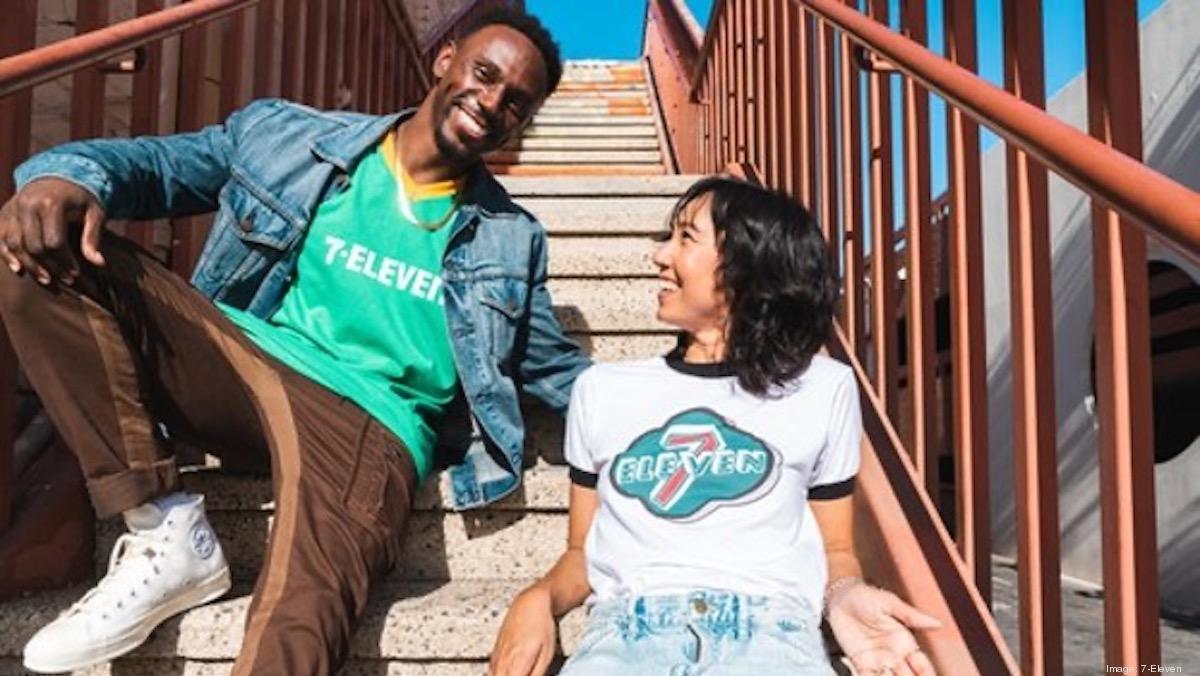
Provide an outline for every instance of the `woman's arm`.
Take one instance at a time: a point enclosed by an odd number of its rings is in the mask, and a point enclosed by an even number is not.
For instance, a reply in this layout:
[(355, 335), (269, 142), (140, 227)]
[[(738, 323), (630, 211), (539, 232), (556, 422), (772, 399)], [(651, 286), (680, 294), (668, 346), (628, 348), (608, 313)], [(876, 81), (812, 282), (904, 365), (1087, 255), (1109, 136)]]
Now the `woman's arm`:
[(936, 672), (916, 642), (911, 630), (934, 629), (941, 625), (936, 619), (917, 610), (892, 593), (866, 584), (862, 579), (862, 569), (854, 549), (853, 493), (844, 497), (830, 500), (813, 500), (809, 503), (820, 529), (825, 546), (829, 573), (825, 593), (826, 612), (829, 623), (840, 646), (860, 673), (890, 673), (906, 675), (931, 676)]
[(596, 490), (573, 483), (570, 490), (568, 539), (566, 550), (546, 575), (520, 593), (509, 608), (494, 645), (489, 666), (489, 676), (540, 676), (546, 672), (554, 655), (556, 630), (555, 619), (582, 604), (590, 593), (586, 572), (584, 544), (598, 505)]
[(583, 604), (591, 591), (587, 581), (584, 543), (594, 517), (598, 502), (595, 489), (572, 484), (569, 501), (569, 526), (567, 548), (547, 574), (522, 593), (546, 593), (554, 617), (558, 617)]

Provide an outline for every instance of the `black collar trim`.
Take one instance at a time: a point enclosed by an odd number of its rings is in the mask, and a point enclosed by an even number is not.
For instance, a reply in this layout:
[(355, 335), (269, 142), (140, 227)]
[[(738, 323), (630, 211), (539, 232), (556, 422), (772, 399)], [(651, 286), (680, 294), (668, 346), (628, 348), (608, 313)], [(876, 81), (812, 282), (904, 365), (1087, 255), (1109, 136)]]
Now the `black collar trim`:
[(705, 378), (717, 378), (730, 377), (736, 375), (732, 366), (729, 362), (700, 363), (684, 361), (681, 351), (675, 350), (664, 357), (668, 367), (675, 371), (683, 374)]

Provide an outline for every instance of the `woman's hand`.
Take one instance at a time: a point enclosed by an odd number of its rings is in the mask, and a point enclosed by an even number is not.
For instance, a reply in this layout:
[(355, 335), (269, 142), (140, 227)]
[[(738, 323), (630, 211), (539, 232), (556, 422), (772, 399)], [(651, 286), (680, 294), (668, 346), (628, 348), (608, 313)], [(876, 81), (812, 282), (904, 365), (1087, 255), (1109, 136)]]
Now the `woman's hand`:
[(920, 649), (911, 630), (935, 629), (941, 626), (938, 620), (919, 611), (901, 600), (894, 594), (859, 581), (838, 589), (831, 594), (828, 603), (828, 621), (839, 644), (858, 673), (867, 676), (934, 676), (935, 672), (928, 658)]
[(510, 606), (493, 647), (489, 664), (489, 676), (543, 676), (547, 671), (554, 656), (556, 636), (556, 626), (552, 611), (550, 594), (542, 587), (534, 585), (519, 594)]

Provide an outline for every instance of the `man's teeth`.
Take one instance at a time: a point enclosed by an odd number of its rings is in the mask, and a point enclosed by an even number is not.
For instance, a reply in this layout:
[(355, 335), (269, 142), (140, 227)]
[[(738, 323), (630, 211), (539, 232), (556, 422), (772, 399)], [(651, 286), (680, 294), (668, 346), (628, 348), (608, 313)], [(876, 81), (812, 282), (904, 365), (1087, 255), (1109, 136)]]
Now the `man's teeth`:
[(464, 111), (461, 111), (464, 125), (469, 133), (478, 136), (483, 136), (485, 133), (485, 129), (472, 117)]

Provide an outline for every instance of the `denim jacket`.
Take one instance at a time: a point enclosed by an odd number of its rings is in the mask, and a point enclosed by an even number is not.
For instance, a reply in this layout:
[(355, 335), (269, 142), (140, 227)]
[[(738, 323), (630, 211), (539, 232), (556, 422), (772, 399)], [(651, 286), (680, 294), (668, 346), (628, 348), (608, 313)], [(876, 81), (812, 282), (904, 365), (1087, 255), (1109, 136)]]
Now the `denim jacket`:
[[(76, 142), (57, 147), (31, 158), (14, 172), (19, 187), (38, 177), (68, 179), (93, 193), (110, 219), (140, 220), (218, 212), (191, 281), (206, 296), (267, 319), (278, 308), (291, 280), (307, 227), (323, 200), (345, 189), (356, 162), (375, 148), (385, 134), (412, 112), (383, 116), (321, 111), (279, 100), (256, 101), (221, 124), (196, 132), (163, 137)], [(454, 223), (443, 263), (446, 320), (462, 390), (439, 424), (439, 465), (448, 466), (454, 507), (464, 509), (491, 503), (514, 490), (520, 482), (525, 430), (518, 401), (519, 391), (532, 395), (560, 414), (566, 409), (574, 378), (589, 364), (575, 343), (566, 338), (552, 311), (547, 288), (546, 235), (538, 221), (514, 204), (488, 171), (481, 168), (472, 176)], [(472, 434), (472, 419), (481, 434)]]

